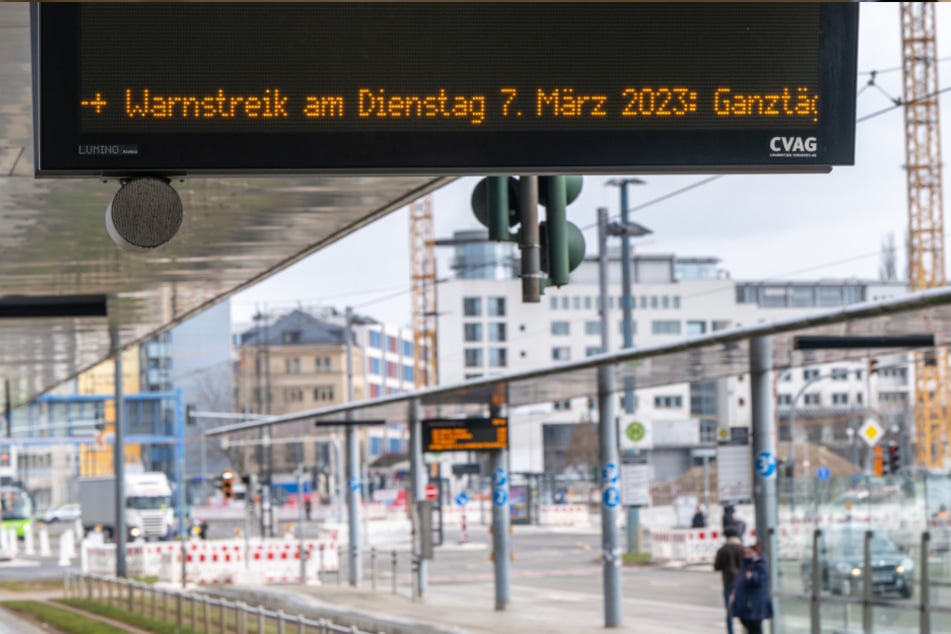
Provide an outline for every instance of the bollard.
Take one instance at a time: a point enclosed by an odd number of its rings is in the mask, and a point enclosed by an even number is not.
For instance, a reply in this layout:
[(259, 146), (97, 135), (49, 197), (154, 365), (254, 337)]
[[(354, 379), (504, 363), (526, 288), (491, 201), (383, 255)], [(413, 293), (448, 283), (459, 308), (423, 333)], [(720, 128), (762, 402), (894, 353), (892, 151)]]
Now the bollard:
[(318, 566), (318, 581), (323, 584), (324, 570), (324, 556), (325, 544), (321, 543), (320, 542), (318, 550), (319, 559)]
[(32, 524), (26, 524), (24, 527), (24, 554), (29, 556), (35, 555), (34, 544), (34, 539), (33, 535)]
[(376, 589), (376, 551), (375, 547), (371, 547), (370, 554), (370, 566), (371, 588), (374, 592)]
[(397, 594), (397, 551), (394, 549), (392, 552), (392, 592), (394, 595)]
[(48, 528), (45, 523), (40, 525), (38, 538), (39, 544), (39, 555), (43, 557), (49, 557), (51, 554)]
[[(60, 536), (59, 543), (59, 558), (58, 565), (61, 567), (66, 567), (70, 566), (70, 561), (73, 554), (74, 547), (73, 542), (73, 538), (71, 530), (67, 530)], [(86, 572), (87, 568), (85, 560), (83, 561), (81, 567), (82, 572)], [(85, 553), (85, 549), (83, 549), (82, 553)]]
[(9, 556), (13, 559), (17, 558), (18, 550), (18, 540), (17, 536), (16, 529), (12, 527), (7, 529), (8, 535), (8, 550)]

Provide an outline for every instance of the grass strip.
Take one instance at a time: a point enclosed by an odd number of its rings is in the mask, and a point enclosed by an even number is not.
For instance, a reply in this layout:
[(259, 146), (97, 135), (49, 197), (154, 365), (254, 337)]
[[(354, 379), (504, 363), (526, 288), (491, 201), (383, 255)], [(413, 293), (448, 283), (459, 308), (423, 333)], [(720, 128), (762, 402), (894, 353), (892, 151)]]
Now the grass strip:
[(28, 615), (48, 625), (70, 634), (125, 634), (125, 631), (91, 618), (83, 617), (63, 608), (59, 608), (44, 602), (28, 601), (3, 601), (0, 606), (11, 610)]
[(15, 581), (4, 581), (0, 582), (0, 591), (19, 592), (62, 591), (63, 589), (63, 584), (62, 580), (47, 579), (43, 580), (29, 582)]
[(98, 602), (85, 599), (58, 599), (56, 601), (75, 608), (125, 623), (131, 626), (159, 634), (198, 634), (188, 627), (178, 627), (173, 623), (153, 619), (139, 614), (131, 613), (124, 609)]

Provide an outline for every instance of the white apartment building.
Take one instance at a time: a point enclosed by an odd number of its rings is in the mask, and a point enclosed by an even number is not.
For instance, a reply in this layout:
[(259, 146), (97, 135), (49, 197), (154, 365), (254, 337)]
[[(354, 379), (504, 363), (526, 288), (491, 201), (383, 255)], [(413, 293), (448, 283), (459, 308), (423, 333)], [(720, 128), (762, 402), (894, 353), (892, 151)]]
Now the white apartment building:
[[(586, 260), (571, 275), (571, 283), (559, 289), (547, 288), (539, 304), (523, 304), (514, 263), (518, 258), (502, 253), (502, 261), (513, 263), (505, 280), (492, 268), (495, 279), (480, 279), (478, 267), (466, 267), (467, 261), (484, 262), (480, 248), (508, 248), (515, 254), (515, 245), (467, 243), (457, 245), (452, 269), (465, 273), (439, 286), (438, 358), (440, 382), (444, 384), (579, 359), (601, 352), (597, 257)], [(828, 308), (898, 296), (907, 292), (905, 284), (853, 280), (781, 281), (735, 281), (719, 267), (717, 257), (688, 258), (644, 253), (632, 259), (633, 338), (635, 347), (669, 343), (718, 330), (816, 313)], [(717, 381), (677, 384), (637, 390), (635, 416), (679, 430), (656, 438), (653, 461), (657, 482), (677, 475), (692, 465), (690, 446), (714, 445), (718, 426), (749, 426), (749, 384), (745, 375)], [(911, 368), (893, 359), (881, 359), (880, 366), (889, 369), (868, 380), (865, 362), (801, 368), (777, 374), (777, 410), (781, 423), (789, 418), (795, 393), (818, 373), (821, 378), (810, 384), (796, 404), (796, 420), (807, 421), (881, 409), (904, 412), (912, 390)], [(543, 403), (511, 414), (512, 470), (538, 472), (561, 468), (548, 445), (558, 434), (553, 426), (589, 421), (597, 417), (594, 394), (573, 403)], [(623, 347), (621, 277), (618, 252), (609, 253), (609, 348)], [(797, 426), (797, 433), (827, 444), (854, 442), (854, 421), (840, 424)], [(569, 443), (570, 430), (562, 430), (560, 443)], [(780, 439), (788, 437), (781, 424)]]

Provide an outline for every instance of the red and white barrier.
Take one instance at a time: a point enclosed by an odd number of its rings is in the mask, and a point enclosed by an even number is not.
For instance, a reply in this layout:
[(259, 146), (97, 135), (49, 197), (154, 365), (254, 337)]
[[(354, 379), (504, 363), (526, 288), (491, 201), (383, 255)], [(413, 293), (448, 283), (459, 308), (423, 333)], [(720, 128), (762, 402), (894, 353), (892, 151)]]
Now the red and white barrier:
[(543, 526), (590, 526), (590, 514), (587, 505), (579, 504), (566, 504), (562, 505), (539, 505), (539, 524)]

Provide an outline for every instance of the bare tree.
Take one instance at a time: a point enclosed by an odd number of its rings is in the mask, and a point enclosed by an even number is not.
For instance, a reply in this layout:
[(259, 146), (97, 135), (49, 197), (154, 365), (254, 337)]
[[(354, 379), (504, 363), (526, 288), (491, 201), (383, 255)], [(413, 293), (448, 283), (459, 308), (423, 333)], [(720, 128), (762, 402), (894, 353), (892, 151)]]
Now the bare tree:
[(593, 473), (599, 462), (599, 444), (598, 425), (591, 423), (579, 423), (572, 425), (570, 438), (564, 456), (566, 466), (572, 467), (581, 472), (588, 473)]
[(897, 255), (894, 232), (889, 232), (882, 241), (881, 248), (879, 268), (879, 276), (881, 281), (886, 282), (893, 282), (898, 280)]

